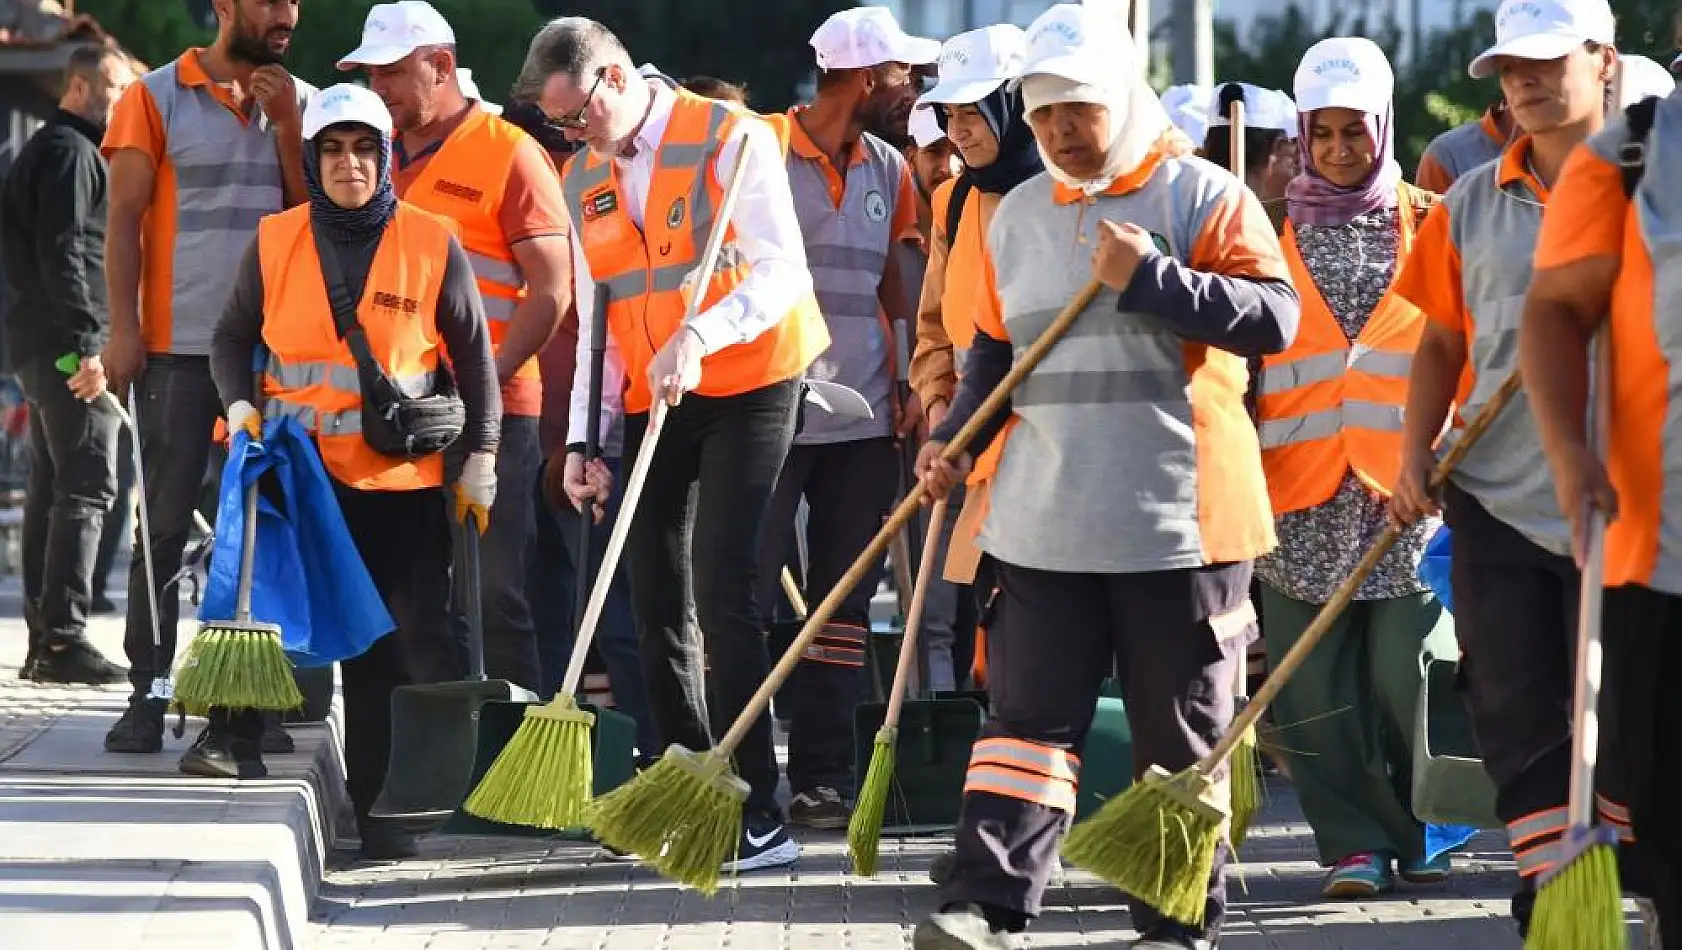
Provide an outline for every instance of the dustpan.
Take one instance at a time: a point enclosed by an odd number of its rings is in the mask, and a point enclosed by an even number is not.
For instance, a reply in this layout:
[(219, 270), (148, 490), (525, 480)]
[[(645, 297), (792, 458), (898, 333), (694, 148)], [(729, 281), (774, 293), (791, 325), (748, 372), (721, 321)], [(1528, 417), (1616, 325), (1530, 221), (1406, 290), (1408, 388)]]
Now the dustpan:
[(1455, 686), (1458, 673), (1458, 662), (1425, 653), (1425, 668), (1415, 720), (1412, 801), (1414, 814), (1425, 822), (1497, 830), (1504, 827), (1496, 815), (1496, 791), (1485, 770), (1473, 734), (1470, 716)]
[(1133, 743), (1130, 725), (1117, 681), (1106, 680), (1096, 704), (1093, 721), (1088, 731), (1082, 751), (1075, 820), (1080, 820), (1097, 811), (1108, 800), (1121, 794), (1132, 784), (1133, 766)]
[(389, 765), (383, 789), (369, 812), (371, 817), (395, 820), (416, 827), (435, 828), (450, 818), (472, 789), (480, 745), (479, 730), (482, 707), (489, 702), (528, 703), (538, 701), (535, 694), (509, 681), (485, 678), (479, 559), (479, 534), (476, 526), (468, 522), (462, 531), (466, 552), (462, 583), (469, 626), (470, 678), (462, 681), (402, 686), (394, 690), (391, 701), (392, 723)]

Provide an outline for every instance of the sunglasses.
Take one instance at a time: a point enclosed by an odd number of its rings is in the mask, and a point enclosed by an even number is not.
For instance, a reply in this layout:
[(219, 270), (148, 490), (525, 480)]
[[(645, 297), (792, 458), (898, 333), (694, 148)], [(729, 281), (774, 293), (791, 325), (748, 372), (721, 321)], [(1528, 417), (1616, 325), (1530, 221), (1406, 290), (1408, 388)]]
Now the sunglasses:
[(584, 131), (588, 125), (587, 113), (596, 92), (605, 75), (605, 70), (598, 70), (595, 78), (582, 105), (576, 110), (553, 119), (553, 124), (562, 130), (579, 131)]

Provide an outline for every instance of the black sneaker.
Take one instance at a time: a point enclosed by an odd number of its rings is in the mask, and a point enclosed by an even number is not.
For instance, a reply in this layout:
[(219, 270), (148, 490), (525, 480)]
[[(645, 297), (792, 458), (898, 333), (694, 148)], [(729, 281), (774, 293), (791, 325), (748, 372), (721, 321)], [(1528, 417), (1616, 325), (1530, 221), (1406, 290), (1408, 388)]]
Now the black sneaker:
[(261, 757), (260, 742), (237, 735), (230, 726), (225, 711), (212, 709), (210, 721), (180, 761), (179, 768), (182, 773), (193, 776), (220, 779), (259, 779), (267, 777), (268, 771)]
[(820, 786), (794, 796), (789, 807), (789, 819), (791, 824), (822, 830), (835, 830), (848, 828), (851, 812), (837, 791), (832, 787)]
[(1170, 920), (1163, 920), (1148, 928), (1138, 940), (1131, 945), (1132, 950), (1213, 950), (1214, 944), (1203, 936), (1202, 932)]
[(141, 697), (131, 698), (128, 707), (108, 732), (104, 740), (104, 748), (107, 752), (132, 754), (155, 753), (162, 751), (165, 726), (166, 700)]
[(95, 647), (81, 639), (73, 639), (57, 644), (49, 644), (38, 651), (36, 662), (30, 678), (42, 684), (103, 686), (127, 682), (128, 670), (107, 660)]
[(295, 742), (284, 727), (281, 714), (277, 712), (262, 712), (261, 753), (266, 754), (289, 754), (295, 752)]
[(722, 871), (726, 874), (792, 865), (800, 855), (799, 845), (789, 835), (779, 816), (750, 814), (746, 818), (736, 857), (724, 863)]
[(38, 650), (35, 644), (31, 642), (24, 659), (17, 672), (17, 679), (25, 681), (33, 681), (38, 664)]
[(949, 851), (934, 857), (931, 861), (928, 873), (931, 882), (938, 886), (944, 886), (951, 877), (956, 865), (956, 851)]
[(103, 593), (95, 593), (92, 598), (89, 611), (98, 615), (105, 615), (117, 613), (118, 609), (114, 601)]
[(412, 858), (418, 855), (419, 851), (416, 837), (393, 822), (375, 818), (360, 818), (358, 822), (360, 844), (359, 855), (367, 860), (391, 861)]
[(912, 944), (913, 950), (1008, 950), (1016, 945), (1010, 934), (993, 928), (978, 905), (971, 904), (950, 906), (920, 922), (915, 929)]

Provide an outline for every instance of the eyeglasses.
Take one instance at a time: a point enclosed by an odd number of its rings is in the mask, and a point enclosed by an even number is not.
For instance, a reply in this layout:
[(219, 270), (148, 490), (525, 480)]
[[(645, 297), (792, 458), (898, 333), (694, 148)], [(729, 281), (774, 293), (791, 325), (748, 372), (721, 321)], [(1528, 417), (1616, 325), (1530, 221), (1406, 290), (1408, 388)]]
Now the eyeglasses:
[(583, 103), (577, 110), (554, 119), (553, 124), (562, 130), (583, 131), (588, 127), (588, 120), (586, 115), (597, 89), (605, 76), (605, 70), (598, 70), (594, 81), (591, 86)]

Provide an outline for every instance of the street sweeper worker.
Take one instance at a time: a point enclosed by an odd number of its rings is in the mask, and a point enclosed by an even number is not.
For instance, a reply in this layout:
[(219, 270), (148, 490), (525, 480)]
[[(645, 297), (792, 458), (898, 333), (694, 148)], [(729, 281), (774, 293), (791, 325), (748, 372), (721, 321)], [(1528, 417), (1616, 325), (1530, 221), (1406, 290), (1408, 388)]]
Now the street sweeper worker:
[(1242, 101), (1244, 110), (1244, 181), (1274, 216), (1282, 217), (1286, 185), (1298, 175), (1301, 165), (1298, 154), (1297, 111), (1292, 99), (1281, 92), (1241, 82), (1229, 82), (1216, 86), (1207, 107), (1208, 123), (1205, 137), (1195, 141), (1202, 146), (1202, 155), (1210, 161), (1230, 171), (1232, 140), (1231, 115), (1233, 104)]
[[(426, 0), (403, 0), (373, 6), (368, 12), (360, 46), (337, 62), (341, 71), (364, 67), (369, 85), (391, 109), (395, 131), (393, 180), (399, 198), (456, 222), (475, 273), (489, 324), (504, 409), (496, 475), (501, 503), (491, 510), (488, 524), (479, 524), (486, 674), (535, 690), (542, 680), (536, 630), (525, 591), (535, 542), (536, 484), (542, 462), (539, 435), (543, 385), (536, 357), (567, 311), (572, 289), (568, 218), (552, 162), (534, 139), (463, 94), (459, 83), (454, 30)], [(459, 639), (467, 637), (463, 592), (457, 590), (453, 623)], [(456, 514), (457, 551), (461, 553), (462, 512)], [(448, 460), (452, 472), (464, 456), (454, 448)], [(454, 569), (460, 577), (467, 567), (459, 555)]]
[[(1295, 73), (1303, 170), (1286, 187), (1283, 246), (1303, 308), (1296, 340), (1287, 351), (1263, 358), (1257, 393), (1261, 446), (1280, 546), (1256, 562), (1270, 666), (1277, 666), (1389, 524), (1389, 497), (1396, 480), (1410, 360), (1426, 321), (1418, 307), (1393, 293), (1393, 282), (1415, 247), (1415, 234), (1435, 197), (1404, 182), (1394, 156), (1393, 73), (1380, 46), (1364, 38), (1333, 37), (1309, 48)], [(1367, 898), (1393, 889), (1397, 874), (1410, 883), (1437, 883), (1449, 873), (1448, 853), (1432, 853), (1425, 825), (1411, 808), (1412, 734), (1426, 650), (1454, 655), (1452, 621), (1416, 568), (1437, 521), (1416, 522), (1364, 581), (1332, 630), (1272, 702), (1275, 723), (1288, 723), (1288, 767), (1327, 873), (1321, 892), (1331, 898)]]
[[(904, 465), (896, 441), (921, 425), (921, 410), (898, 395), (896, 328), (914, 323), (914, 302), (899, 244), (919, 241), (917, 199), (909, 166), (896, 148), (865, 129), (897, 125), (902, 134), (918, 91), (910, 70), (938, 58), (939, 43), (907, 35), (883, 7), (857, 7), (840, 11), (821, 23), (809, 40), (819, 69), (814, 100), (771, 119), (787, 137), (787, 177), (819, 308), (827, 325), (830, 344), (813, 364), (808, 375), (850, 387), (871, 404), (871, 419), (805, 410), (769, 505), (761, 540), (758, 574), (760, 613), (768, 616), (781, 595), (780, 568), (789, 556), (785, 546), (801, 500), (808, 504), (806, 585), (815, 602), (837, 584), (875, 534), (899, 492)], [(846, 828), (853, 791), (853, 709), (867, 699), (868, 675), (865, 664), (871, 602), (883, 564), (879, 560), (808, 648), (788, 684), (790, 822), (818, 829)]]
[[(369, 381), (376, 373), (394, 385), (398, 404), (457, 391), (466, 418), (455, 444), (468, 458), (451, 489), (457, 505), (484, 511), (496, 497), (494, 466), (501, 406), (483, 308), (471, 265), (451, 223), (397, 199), (390, 179), (391, 118), (376, 93), (343, 83), (316, 94), (303, 115), (309, 203), (263, 219), (236, 273), (234, 288), (212, 339), (212, 371), (231, 426), (261, 438), (261, 418), (293, 417), (312, 433), (350, 533), (398, 628), (362, 655), (342, 663), (347, 784), (367, 857), (411, 857), (414, 842), (403, 830), (367, 815), (385, 780), (390, 741), (392, 690), (401, 685), (459, 680), (465, 672), (448, 629), (450, 543), (442, 452), (407, 459), (383, 453), (371, 442), (386, 396), (368, 396)], [(333, 299), (356, 302), (354, 314), (375, 365), (362, 365), (337, 327)], [(260, 393), (254, 390), (253, 352), (267, 348)]]
[(927, 248), (933, 226), (932, 213), (932, 201), (935, 190), (961, 173), (962, 167), (957, 149), (940, 125), (933, 111), (928, 109), (915, 109), (907, 123), (912, 142), (905, 150), (904, 155), (912, 173), (913, 182), (916, 187), (918, 215), (917, 226), (923, 248)]
[[(1614, 117), (1565, 161), (1542, 221), (1520, 335), (1523, 370), (1556, 490), (1557, 506), (1571, 526), (1573, 549), (1582, 558), (1590, 504), (1612, 519), (1605, 538), (1602, 634), (1604, 681), (1599, 706), (1601, 746), (1597, 773), (1601, 821), (1618, 829), (1620, 871), (1625, 889), (1653, 899), (1665, 950), (1682, 947), (1682, 814), (1676, 807), (1682, 773), (1682, 641), (1682, 501), (1675, 492), (1682, 479), (1677, 428), (1682, 396), (1674, 369), (1682, 320), (1681, 261), (1675, 236), (1682, 226), (1682, 89)], [(1610, 330), (1611, 416), (1603, 465), (1585, 435), (1593, 334)], [(1636, 144), (1634, 168), (1623, 160), (1629, 145)]]
[[(1478, 412), (1517, 367), (1516, 335), (1541, 221), (1566, 157), (1602, 125), (1615, 64), (1613, 14), (1606, 0), (1570, 0), (1558, 5), (1509, 0), (1497, 12), (1497, 43), (1469, 64), (1473, 78), (1497, 77), (1518, 133), (1501, 158), (1461, 177), (1427, 217), (1395, 290), (1428, 318), (1413, 360), (1392, 510), (1401, 523), (1414, 524), (1437, 512), (1439, 501), (1426, 493), (1428, 472), (1455, 434), (1440, 438), (1446, 422), (1460, 428)], [(1521, 881), (1511, 909), (1521, 931), (1527, 930), (1538, 877), (1554, 866), (1564, 831), (1570, 766), (1569, 721), (1580, 576), (1570, 557), (1568, 524), (1558, 507), (1528, 398), (1521, 390), (1461, 462), (1439, 502), (1453, 533), (1451, 575), (1465, 695), (1484, 765), (1497, 789), (1496, 812), (1505, 825)]]
[(1459, 177), (1484, 164), (1499, 159), (1505, 147), (1517, 133), (1512, 112), (1505, 98), (1496, 99), (1479, 118), (1459, 125), (1436, 136), (1421, 155), (1414, 180), (1419, 188), (1443, 195)]
[[(166, 700), (148, 695), (153, 678), (167, 676), (174, 654), (181, 600), (168, 592), (157, 598), (156, 611), (161, 650), (154, 649), (148, 572), (160, 589), (178, 572), (206, 475), (220, 406), (207, 361), (211, 333), (229, 293), (240, 255), (250, 243), (260, 217), (303, 201), (300, 117), (311, 88), (283, 66), (299, 20), (299, 3), (234, 0), (216, 6), (217, 36), (207, 48), (193, 48), (132, 84), (117, 105), (101, 146), (111, 166), (105, 269), (111, 322), (102, 360), (113, 393), (126, 403), (133, 383), (150, 545), (136, 544), (130, 568), (124, 641), (132, 688), (128, 707), (105, 736), (105, 750), (117, 753), (162, 752)], [(207, 726), (179, 762), (184, 774), (233, 779), (240, 772), (225, 712), (212, 709)], [(292, 752), (293, 743), (276, 714), (263, 714), (262, 751)]]
[[(731, 107), (640, 77), (623, 45), (605, 26), (583, 17), (563, 17), (550, 22), (533, 40), (515, 86), (586, 147), (567, 162), (561, 181), (576, 228), (574, 256), (580, 289), (594, 285), (611, 293), (602, 413), (625, 412), (625, 459), (635, 459), (648, 432), (653, 400), (674, 401), (631, 524), (625, 555), (654, 718), (666, 742), (699, 751), (712, 747), (708, 712), (725, 723), (738, 715), (769, 671), (754, 585), (760, 531), (774, 485), (793, 436), (801, 376), (830, 340), (817, 308), (780, 145), (764, 123)], [(786, 832), (776, 794), (779, 781), (769, 716), (761, 716), (736, 756), (737, 773), (752, 787), (733, 870), (777, 866), (795, 861), (799, 847)], [(587, 412), (589, 321), (580, 320), (579, 357), (564, 481), (576, 507), (606, 499), (612, 479), (598, 462), (586, 467), (582, 447)], [(685, 326), (684, 280), (697, 266), (740, 150), (749, 150), (721, 261), (702, 286), (699, 313)], [(713, 681), (703, 683), (703, 635)], [(592, 299), (581, 293), (579, 314), (591, 313)], [(699, 630), (688, 623), (690, 590)]]
[[(1029, 26), (1027, 65), (1017, 85), (1047, 171), (1015, 188), (999, 205), (989, 230), (986, 271), (994, 294), (978, 297), (974, 340), (953, 406), (918, 459), (931, 493), (943, 497), (969, 466), (939, 461), (945, 446), (1020, 355), (1089, 279), (1107, 287), (1015, 392), (979, 545), (995, 562), (1003, 606), (990, 635), (992, 713), (972, 751), (951, 877), (913, 938), (917, 949), (1002, 948), (1037, 915), (1076, 801), (1082, 747), (1103, 679), (1119, 660), (1139, 775), (1153, 764), (1180, 771), (1210, 752), (1234, 714), (1234, 683), (1254, 615), (1248, 598), (1252, 561), (1275, 543), (1256, 433), (1243, 404), (1249, 355), (1282, 351), (1296, 332), (1297, 300), (1273, 230), (1256, 198), (1231, 175), (1192, 155), (1138, 72), (1132, 42), (1108, 19), (1086, 7), (1058, 3)], [(1226, 848), (1215, 855), (1201, 927), (1180, 923), (1135, 900), (1131, 918), (1147, 950), (1192, 950), (1216, 945), (1224, 916)]]

